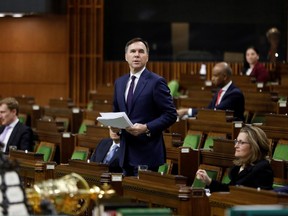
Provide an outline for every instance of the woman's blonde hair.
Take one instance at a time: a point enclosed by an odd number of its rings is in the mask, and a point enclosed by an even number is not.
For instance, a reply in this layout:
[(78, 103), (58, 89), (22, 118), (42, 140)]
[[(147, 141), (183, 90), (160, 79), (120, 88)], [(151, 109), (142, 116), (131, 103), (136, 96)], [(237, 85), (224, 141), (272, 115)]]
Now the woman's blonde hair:
[(253, 165), (253, 163), (259, 160), (265, 159), (270, 160), (271, 154), (271, 146), (269, 141), (265, 133), (262, 129), (258, 127), (245, 125), (242, 129), (241, 127), (240, 133), (246, 133), (247, 135), (247, 141), (249, 144), (251, 149), (251, 153), (247, 158), (243, 159), (237, 158), (234, 160), (234, 164), (242, 166), (243, 165)]

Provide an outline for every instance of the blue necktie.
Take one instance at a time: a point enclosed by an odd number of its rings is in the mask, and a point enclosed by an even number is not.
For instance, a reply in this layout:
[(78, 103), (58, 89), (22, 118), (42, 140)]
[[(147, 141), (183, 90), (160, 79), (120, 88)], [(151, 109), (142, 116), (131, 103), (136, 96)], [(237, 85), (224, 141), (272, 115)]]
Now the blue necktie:
[(116, 153), (119, 147), (118, 145), (113, 145), (111, 151), (108, 153), (103, 161), (104, 164), (108, 164), (112, 158), (115, 153), (115, 151)]
[(129, 90), (128, 91), (127, 100), (126, 104), (127, 102), (127, 107), (128, 111), (130, 111), (132, 103), (133, 95), (134, 85), (135, 81), (134, 83), (136, 77), (134, 76), (131, 77), (132, 80), (130, 84)]

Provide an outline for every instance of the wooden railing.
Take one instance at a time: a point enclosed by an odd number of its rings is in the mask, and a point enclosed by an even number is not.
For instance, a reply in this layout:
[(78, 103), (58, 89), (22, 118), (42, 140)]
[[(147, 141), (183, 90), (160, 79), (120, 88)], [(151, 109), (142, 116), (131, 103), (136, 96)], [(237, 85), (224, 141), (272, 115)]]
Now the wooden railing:
[[(199, 74), (200, 69), (202, 62), (156, 62), (150, 61), (147, 65), (148, 69), (164, 77), (168, 81), (175, 79), (179, 79), (181, 74)], [(113, 84), (116, 78), (129, 72), (128, 64), (124, 61), (105, 61), (104, 64), (104, 72), (105, 76), (103, 78), (104, 82), (103, 85), (108, 83)], [(239, 75), (243, 66), (243, 62), (232, 62), (234, 63), (229, 63), (232, 69), (234, 75)], [(211, 79), (211, 74), (213, 66), (218, 62), (203, 62), (206, 66), (207, 74), (206, 78), (209, 80)], [(273, 63), (263, 63), (268, 70), (272, 71), (275, 67)], [(97, 84), (100, 85), (100, 83)]]

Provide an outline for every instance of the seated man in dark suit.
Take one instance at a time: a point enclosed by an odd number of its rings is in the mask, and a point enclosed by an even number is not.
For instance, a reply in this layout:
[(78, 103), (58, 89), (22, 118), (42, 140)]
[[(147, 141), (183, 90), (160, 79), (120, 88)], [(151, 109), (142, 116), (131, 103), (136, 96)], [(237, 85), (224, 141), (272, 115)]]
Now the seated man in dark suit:
[(278, 193), (284, 193), (288, 194), (288, 185), (286, 185), (282, 187), (275, 188), (274, 191)]
[[(240, 89), (233, 84), (231, 79), (232, 73), (232, 69), (226, 62), (222, 62), (215, 65), (212, 70), (212, 82), (216, 87), (220, 88), (219, 91), (215, 95), (210, 103), (207, 108), (209, 109), (222, 110), (230, 110), (234, 111), (234, 120), (240, 121), (244, 121), (245, 101), (244, 96)], [(193, 108), (181, 108), (176, 111), (181, 119), (184, 115), (188, 115), (188, 117), (192, 117), (197, 115), (198, 110)]]
[(34, 146), (33, 133), (31, 128), (21, 123), (18, 118), (19, 106), (18, 101), (14, 98), (5, 98), (0, 101), (0, 119), (1, 123), (0, 130), (0, 141), (3, 145), (2, 151), (9, 154), (9, 146), (16, 146), (18, 150), (24, 150), (33, 151)]
[(113, 132), (110, 128), (109, 130), (110, 136), (110, 138), (106, 138), (102, 139), (98, 145), (96, 147), (90, 159), (90, 161), (107, 164), (109, 165), (109, 171), (112, 172), (121, 172), (122, 174), (122, 169), (119, 164), (119, 157), (120, 151), (118, 151), (120, 146), (120, 138), (118, 134)]

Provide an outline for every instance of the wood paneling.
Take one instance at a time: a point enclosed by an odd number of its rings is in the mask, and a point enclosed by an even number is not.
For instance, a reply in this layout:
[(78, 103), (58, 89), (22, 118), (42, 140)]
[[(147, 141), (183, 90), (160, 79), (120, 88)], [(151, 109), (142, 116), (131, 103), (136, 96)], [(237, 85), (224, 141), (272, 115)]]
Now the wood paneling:
[(87, 102), (88, 92), (96, 88), (96, 83), (103, 83), (103, 78), (104, 74), (102, 73), (103, 69), (103, 27), (104, 23), (103, 19), (104, 9), (104, 0), (68, 0), (68, 15), (69, 37), (69, 60), (70, 84), (70, 97), (73, 98), (74, 102), (78, 104)]
[[(170, 61), (164, 62), (156, 62), (150, 61), (147, 65), (148, 69), (164, 77), (168, 81), (175, 79), (179, 80), (181, 74), (199, 74), (200, 69), (202, 62), (168, 62)], [(105, 61), (104, 64), (104, 72), (105, 76), (102, 84), (111, 83), (113, 84), (115, 80), (120, 76), (125, 74), (129, 72), (129, 69), (126, 61)], [(230, 64), (234, 75), (239, 75), (244, 64), (240, 62), (234, 62)], [(207, 74), (206, 79), (211, 80), (212, 69), (217, 62), (203, 62), (206, 66)], [(264, 63), (265, 67), (270, 70), (274, 69), (274, 64), (270, 63)], [(123, 57), (124, 58), (124, 53)]]
[(39, 105), (47, 105), (50, 98), (61, 97), (68, 97), (69, 80), (68, 73), (68, 52), (66, 16), (50, 15), (42, 16), (25, 17), (20, 19), (4, 18), (0, 18), (0, 75), (1, 73), (0, 86), (1, 96), (4, 97), (8, 96), (27, 95), (35, 97), (36, 101)]

